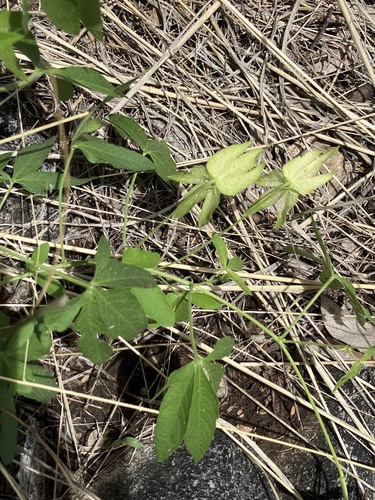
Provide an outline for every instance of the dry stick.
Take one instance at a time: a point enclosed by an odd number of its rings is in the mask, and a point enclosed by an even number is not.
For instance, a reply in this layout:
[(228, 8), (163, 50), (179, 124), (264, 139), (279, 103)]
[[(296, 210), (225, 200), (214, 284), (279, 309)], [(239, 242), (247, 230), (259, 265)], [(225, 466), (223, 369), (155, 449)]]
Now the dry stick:
[(205, 5), (197, 15), (197, 18), (203, 11), (203, 15), (194, 22), (192, 21), (185, 31), (177, 38), (162, 56), (156, 64), (134, 85), (123, 99), (121, 99), (117, 106), (112, 111), (112, 113), (118, 113), (126, 104), (142, 87), (163, 64), (175, 55), (175, 54), (198, 29), (219, 9), (221, 5), (220, 1), (216, 1), (209, 9)]
[(365, 66), (372, 83), (372, 84), (375, 89), (375, 75), (372, 64), (369, 59), (368, 55), (364, 47), (360, 38), (353, 22), (353, 17), (351, 11), (347, 5), (345, 0), (337, 0), (337, 2), (348, 26), (350, 33)]
[(54, 122), (50, 124), (41, 126), (12, 136), (4, 139), (0, 140), (0, 145), (6, 144), (6, 143), (15, 141), (15, 140), (24, 138), (30, 135), (36, 134), (45, 130), (48, 130), (54, 127), (57, 127), (71, 121), (74, 121), (85, 117), (90, 113), (86, 112), (81, 113), (71, 117), (65, 118)]
[[(329, 107), (333, 108), (342, 115), (355, 119), (358, 115), (344, 108), (330, 95), (310, 77), (296, 64), (288, 57), (272, 42), (265, 37), (244, 15), (240, 13), (236, 7), (231, 4), (228, 0), (220, 0), (223, 5), (245, 26), (252, 35), (278, 58), (282, 64), (299, 77), (298, 83), (308, 94), (312, 94), (318, 101), (323, 103)], [(375, 125), (362, 119), (358, 122), (364, 133), (368, 134), (370, 130), (375, 132)], [(285, 78), (290, 79), (289, 75), (285, 72)]]

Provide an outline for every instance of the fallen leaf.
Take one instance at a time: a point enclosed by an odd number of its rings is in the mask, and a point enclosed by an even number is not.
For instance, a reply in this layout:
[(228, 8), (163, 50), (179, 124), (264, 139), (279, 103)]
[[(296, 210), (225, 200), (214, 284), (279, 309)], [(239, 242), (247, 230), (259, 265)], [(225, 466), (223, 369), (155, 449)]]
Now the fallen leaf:
[(363, 327), (359, 324), (355, 317), (350, 311), (345, 304), (342, 308), (332, 300), (326, 296), (322, 295), (321, 300), (321, 311), (324, 324), (329, 333), (333, 338), (350, 346), (354, 346), (363, 352), (370, 347), (375, 346), (375, 326), (370, 323), (368, 323)]

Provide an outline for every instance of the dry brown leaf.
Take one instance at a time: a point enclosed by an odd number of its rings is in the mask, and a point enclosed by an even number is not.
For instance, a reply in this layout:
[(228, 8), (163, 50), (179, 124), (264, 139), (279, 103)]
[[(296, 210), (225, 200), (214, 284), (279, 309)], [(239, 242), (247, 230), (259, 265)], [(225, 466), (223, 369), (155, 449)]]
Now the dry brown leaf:
[(354, 346), (363, 352), (368, 348), (375, 345), (375, 326), (370, 323), (367, 324), (363, 327), (359, 324), (355, 317), (348, 309), (345, 304), (342, 308), (332, 300), (326, 296), (322, 295), (321, 300), (321, 311), (324, 324), (329, 333), (333, 338), (349, 345)]

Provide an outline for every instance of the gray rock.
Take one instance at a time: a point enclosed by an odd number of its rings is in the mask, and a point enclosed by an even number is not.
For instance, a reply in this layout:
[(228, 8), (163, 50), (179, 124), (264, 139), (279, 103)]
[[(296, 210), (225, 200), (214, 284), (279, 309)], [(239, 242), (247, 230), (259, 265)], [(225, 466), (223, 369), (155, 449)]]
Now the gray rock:
[(233, 441), (220, 431), (216, 431), (215, 438), (203, 460), (196, 465), (187, 449), (183, 446), (172, 456), (162, 463), (158, 463), (152, 446), (148, 445), (141, 449), (136, 449), (134, 456), (129, 465), (126, 460), (117, 459), (110, 469), (99, 475), (92, 489), (103, 500), (177, 500), (272, 500), (276, 498), (273, 493), (268, 479), (262, 470), (253, 464)]
[[(293, 485), (304, 500), (339, 500), (343, 498), (337, 469), (333, 461), (321, 456), (311, 454), (295, 448), (287, 448), (283, 445), (262, 443), (262, 449), (276, 464)], [(375, 500), (375, 471), (354, 465), (352, 470), (347, 464), (343, 464), (343, 468), (355, 473), (362, 483), (362, 491), (356, 478), (351, 475), (346, 475), (346, 483), (350, 500)], [(374, 467), (375, 459), (367, 443), (338, 426), (339, 432), (348, 454), (351, 460)], [(353, 382), (349, 381), (343, 386), (343, 390), (349, 398), (353, 408), (357, 408), (358, 417), (365, 415), (365, 422), (371, 434), (375, 436), (375, 416), (372, 402), (366, 400)], [(301, 409), (299, 417), (303, 423), (303, 432), (308, 439), (309, 443), (330, 454), (327, 444), (314, 414), (305, 410)], [(353, 425), (350, 417), (334, 397), (326, 399), (329, 410), (332, 414), (348, 424)], [(328, 431), (338, 457), (345, 457), (344, 452), (335, 434), (326, 422)], [(363, 370), (359, 376), (373, 385), (375, 380), (375, 370), (370, 367)], [(332, 376), (337, 380), (341, 377), (342, 373), (330, 366), (329, 370)], [(281, 493), (281, 500), (292, 500), (292, 495), (285, 493)]]

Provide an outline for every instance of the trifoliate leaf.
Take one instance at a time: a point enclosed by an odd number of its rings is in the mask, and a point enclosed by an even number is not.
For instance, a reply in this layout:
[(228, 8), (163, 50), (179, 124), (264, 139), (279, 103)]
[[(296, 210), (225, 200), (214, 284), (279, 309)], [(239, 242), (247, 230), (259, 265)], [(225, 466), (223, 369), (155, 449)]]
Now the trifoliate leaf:
[(155, 450), (158, 461), (163, 461), (175, 452), (181, 444), (187, 428), (192, 397), (194, 389), (195, 367), (193, 363), (189, 363), (170, 374), (168, 381), (168, 390), (162, 401), (155, 431)]

